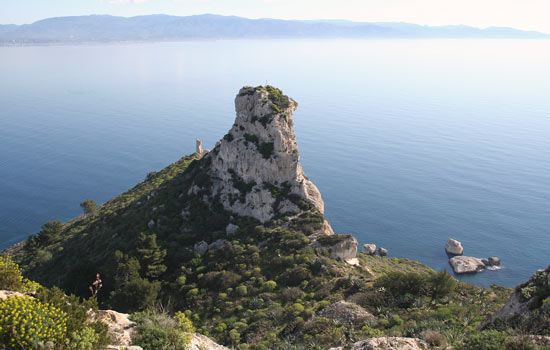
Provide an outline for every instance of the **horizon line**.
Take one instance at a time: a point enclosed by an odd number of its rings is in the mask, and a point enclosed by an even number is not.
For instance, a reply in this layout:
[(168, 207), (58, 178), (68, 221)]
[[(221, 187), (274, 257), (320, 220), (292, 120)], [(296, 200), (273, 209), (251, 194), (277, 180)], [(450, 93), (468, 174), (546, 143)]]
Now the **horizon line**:
[(181, 17), (179, 18), (198, 16), (206, 16), (233, 17), (251, 20), (270, 20), (302, 22), (307, 21), (322, 21), (326, 22), (335, 21), (339, 21), (360, 24), (380, 25), (385, 24), (408, 24), (431, 28), (452, 27), (466, 27), (484, 30), (494, 28), (510, 29), (533, 33), (537, 33), (546, 35), (550, 35), (550, 32), (545, 32), (537, 30), (528, 29), (524, 29), (508, 26), (496, 26), (496, 25), (484, 27), (464, 24), (452, 24), (434, 25), (422, 24), (398, 20), (394, 21), (359, 21), (341, 18), (330, 18), (308, 19), (287, 19), (268, 17), (247, 17), (235, 15), (227, 15), (212, 13), (205, 13), (189, 15), (174, 15), (163, 13), (154, 13), (142, 15), (130, 16), (123, 16), (107, 14), (94, 13), (90, 14), (76, 15), (61, 16), (47, 17), (36, 20), (32, 22), (19, 24), (11, 23), (0, 23), (0, 25), (8, 26), (13, 25), (17, 26), (30, 25), (45, 20), (57, 18), (83, 17), (100, 16), (123, 18), (129, 19), (131, 18), (153, 16), (158, 16)]

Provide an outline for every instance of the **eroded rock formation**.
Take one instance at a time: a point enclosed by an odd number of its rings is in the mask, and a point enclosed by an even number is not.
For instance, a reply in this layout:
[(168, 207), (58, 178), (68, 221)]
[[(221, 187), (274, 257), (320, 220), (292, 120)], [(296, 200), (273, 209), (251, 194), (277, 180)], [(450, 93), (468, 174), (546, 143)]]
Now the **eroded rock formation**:
[(241, 89), (235, 100), (236, 118), (232, 127), (226, 135), (206, 157), (211, 157), (210, 173), (211, 179), (211, 196), (218, 198), (225, 209), (241, 216), (250, 216), (262, 222), (267, 222), (277, 215), (287, 213), (300, 213), (304, 206), (311, 205), (323, 214), (324, 204), (318, 189), (306, 176), (300, 164), (300, 158), (294, 132), (292, 115), (298, 104), (279, 90), (269, 86), (263, 87), (246, 87)]

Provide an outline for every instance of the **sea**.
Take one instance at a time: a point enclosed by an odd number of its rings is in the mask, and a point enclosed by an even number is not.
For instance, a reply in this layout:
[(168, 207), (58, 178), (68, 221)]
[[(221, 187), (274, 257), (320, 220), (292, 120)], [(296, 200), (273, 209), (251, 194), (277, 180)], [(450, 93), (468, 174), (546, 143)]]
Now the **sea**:
[(148, 172), (158, 170), (195, 150), (195, 138), (200, 138), (209, 149), (229, 130), (235, 118), (234, 99), (242, 85), (274, 85), (300, 104), (293, 118), (303, 169), (320, 190), (325, 201), (326, 215), (336, 232), (355, 234), (360, 244), (373, 243), (390, 251), (388, 256), (418, 260), (437, 270), (451, 270), (443, 247), (450, 237), (462, 242), (467, 256), (482, 257), (496, 256), (502, 259), (502, 268), (456, 278), (479, 285), (514, 286), (550, 264), (550, 40), (459, 39), (357, 40), (330, 39), (300, 40), (231, 40), (59, 46), (0, 47), (0, 248), (8, 247), (39, 231), (42, 224), (50, 220), (68, 220), (82, 213), (78, 203), (89, 198), (101, 203), (142, 181)]

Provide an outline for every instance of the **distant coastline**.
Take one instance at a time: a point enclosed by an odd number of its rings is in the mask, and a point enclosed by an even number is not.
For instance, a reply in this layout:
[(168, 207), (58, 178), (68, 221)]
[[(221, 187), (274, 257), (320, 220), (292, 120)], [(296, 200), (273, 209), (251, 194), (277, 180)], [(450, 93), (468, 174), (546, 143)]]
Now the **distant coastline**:
[(271, 19), (250, 19), (241, 17), (206, 14), (182, 17), (165, 15), (152, 15), (132, 17), (118, 17), (106, 15), (97, 15), (47, 18), (30, 24), (16, 25), (10, 24), (0, 25), (0, 46), (11, 46), (83, 44), (169, 42), (200, 40), (269, 39), (474, 39), (550, 39), (550, 34), (533, 31), (526, 31), (505, 27), (490, 27), (485, 29), (462, 25), (434, 26), (424, 26), (410, 23), (392, 22), (360, 22), (329, 20), (307, 21)]

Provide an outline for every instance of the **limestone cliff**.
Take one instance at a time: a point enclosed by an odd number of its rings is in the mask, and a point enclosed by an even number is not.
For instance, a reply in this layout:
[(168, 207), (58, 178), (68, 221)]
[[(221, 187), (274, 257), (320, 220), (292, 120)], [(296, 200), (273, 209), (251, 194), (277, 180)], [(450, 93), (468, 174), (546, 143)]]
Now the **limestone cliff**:
[[(210, 158), (210, 171), (211, 185), (210, 197), (217, 197), (225, 209), (241, 216), (250, 216), (262, 222), (266, 222), (281, 214), (299, 213), (309, 206), (317, 210), (322, 214), (324, 210), (324, 204), (318, 189), (306, 176), (300, 164), (300, 158), (294, 132), (292, 114), (297, 109), (297, 103), (272, 86), (261, 87), (245, 87), (240, 90), (235, 100), (236, 118), (234, 124), (226, 135), (206, 157)], [(197, 193), (201, 190), (198, 185), (189, 190)]]

